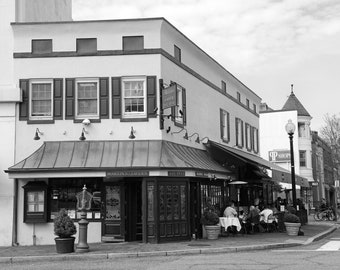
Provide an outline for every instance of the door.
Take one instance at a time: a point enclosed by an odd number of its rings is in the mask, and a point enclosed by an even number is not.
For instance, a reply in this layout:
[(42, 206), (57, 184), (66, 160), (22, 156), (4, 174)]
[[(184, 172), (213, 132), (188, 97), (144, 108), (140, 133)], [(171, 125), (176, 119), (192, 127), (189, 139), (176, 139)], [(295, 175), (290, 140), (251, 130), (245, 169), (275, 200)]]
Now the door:
[(104, 195), (105, 195), (104, 200), (103, 218), (102, 229), (102, 241), (106, 242), (115, 241), (125, 241), (125, 221), (123, 213), (124, 213), (124, 200), (125, 195), (123, 191), (123, 185), (116, 183), (118, 184), (108, 184), (104, 186), (105, 190)]
[(143, 233), (142, 226), (142, 186), (141, 181), (134, 181), (130, 182), (125, 182), (125, 217), (126, 215), (125, 224), (126, 230), (125, 241), (142, 241), (142, 231)]
[(198, 182), (190, 182), (190, 220), (191, 236), (194, 238), (201, 238), (202, 236), (202, 226), (200, 223), (200, 214), (201, 216), (200, 209), (200, 186)]

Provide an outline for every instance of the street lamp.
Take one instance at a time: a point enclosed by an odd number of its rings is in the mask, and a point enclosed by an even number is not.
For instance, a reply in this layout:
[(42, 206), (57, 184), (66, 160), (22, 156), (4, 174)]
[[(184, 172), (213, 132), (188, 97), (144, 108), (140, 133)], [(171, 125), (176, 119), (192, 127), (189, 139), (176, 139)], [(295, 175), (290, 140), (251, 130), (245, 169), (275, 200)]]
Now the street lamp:
[(292, 190), (293, 206), (296, 210), (296, 193), (295, 174), (294, 158), (293, 141), (293, 137), (295, 130), (296, 127), (295, 126), (291, 119), (289, 119), (288, 122), (285, 127), (287, 134), (288, 132), (290, 143), (290, 147), (291, 165), (291, 174)]

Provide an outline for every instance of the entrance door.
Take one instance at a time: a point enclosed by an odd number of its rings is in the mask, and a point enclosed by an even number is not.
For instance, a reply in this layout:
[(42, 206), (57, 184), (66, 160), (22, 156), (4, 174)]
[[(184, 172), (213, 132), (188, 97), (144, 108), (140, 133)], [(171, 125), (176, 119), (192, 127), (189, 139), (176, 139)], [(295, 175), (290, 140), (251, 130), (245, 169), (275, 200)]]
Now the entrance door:
[(131, 182), (125, 182), (125, 209), (126, 217), (125, 224), (126, 230), (125, 241), (142, 241), (142, 231), (143, 233), (142, 226), (142, 188), (141, 181), (135, 181)]
[(115, 241), (124, 241), (125, 231), (125, 221), (123, 213), (124, 213), (124, 200), (125, 195), (123, 191), (123, 186), (119, 184), (111, 184), (109, 185), (105, 185), (105, 200), (104, 207), (103, 211), (104, 211), (103, 215), (104, 219), (102, 225), (102, 241), (106, 242)]

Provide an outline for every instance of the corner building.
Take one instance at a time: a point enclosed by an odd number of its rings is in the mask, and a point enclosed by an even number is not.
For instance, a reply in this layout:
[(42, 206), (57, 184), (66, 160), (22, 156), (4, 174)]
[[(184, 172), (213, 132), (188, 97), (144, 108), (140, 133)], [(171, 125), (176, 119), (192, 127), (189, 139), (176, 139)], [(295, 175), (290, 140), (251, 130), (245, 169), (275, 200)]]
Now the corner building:
[[(222, 210), (227, 200), (237, 200), (240, 205), (249, 206), (255, 198), (262, 198), (269, 203), (272, 199), (271, 180), (266, 171), (272, 169), (270, 163), (259, 158), (259, 140), (258, 135), (260, 98), (252, 91), (197, 46), (164, 18), (123, 20), (40, 22), (17, 22), (11, 24), (14, 40), (13, 62), (15, 79), (23, 94), (22, 101), (16, 104), (15, 163), (6, 170), (10, 181), (15, 183), (13, 241), (21, 245), (50, 244), (54, 243), (53, 218), (60, 208), (66, 208), (70, 216), (76, 221), (80, 218), (76, 208), (76, 195), (85, 186), (93, 195), (92, 209), (86, 214), (89, 221), (88, 242), (123, 241), (140, 241), (154, 243), (189, 239), (194, 235), (201, 238), (203, 234), (199, 219), (209, 197), (216, 206)], [(234, 180), (241, 180), (248, 183), (240, 188), (229, 184)]]

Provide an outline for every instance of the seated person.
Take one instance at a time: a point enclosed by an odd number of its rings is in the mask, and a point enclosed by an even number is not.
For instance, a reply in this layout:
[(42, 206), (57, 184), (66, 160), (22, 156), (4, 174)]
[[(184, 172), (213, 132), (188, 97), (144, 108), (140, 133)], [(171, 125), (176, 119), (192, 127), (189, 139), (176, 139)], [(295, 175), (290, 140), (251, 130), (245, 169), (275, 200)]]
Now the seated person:
[[(267, 229), (268, 232), (269, 230), (268, 222), (269, 223), (277, 223), (276, 218), (274, 218), (273, 213), (274, 215), (273, 209), (272, 211), (271, 206), (267, 207), (265, 207), (260, 213), (260, 224)], [(269, 218), (270, 216), (270, 220)]]
[(225, 210), (223, 215), (225, 216), (223, 217), (236, 217), (237, 215), (237, 210), (236, 212), (234, 202), (229, 203), (231, 204), (227, 204), (227, 206)]
[(254, 228), (258, 228), (261, 231), (259, 227), (260, 222), (260, 218), (259, 211), (254, 205), (251, 205), (249, 209), (249, 212), (246, 219), (247, 220), (246, 227), (248, 232), (252, 231), (253, 232), (254, 232)]

